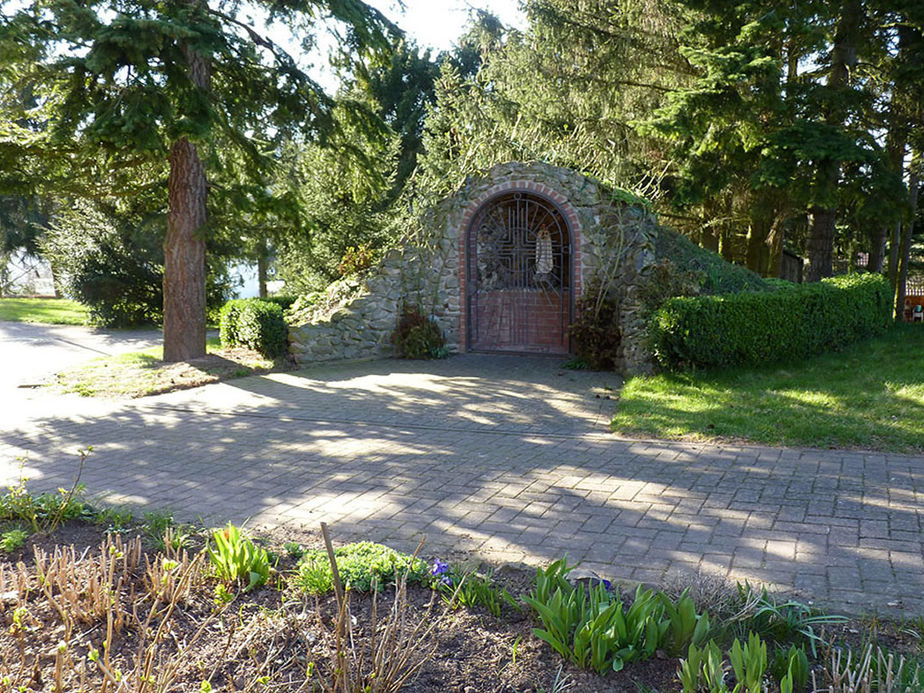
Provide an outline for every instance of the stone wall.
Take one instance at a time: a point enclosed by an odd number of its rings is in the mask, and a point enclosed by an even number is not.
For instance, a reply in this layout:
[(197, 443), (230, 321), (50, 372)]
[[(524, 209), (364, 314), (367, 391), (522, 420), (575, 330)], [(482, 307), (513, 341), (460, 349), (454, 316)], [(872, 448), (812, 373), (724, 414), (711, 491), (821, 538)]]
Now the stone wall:
[(555, 203), (571, 228), (573, 289), (576, 297), (589, 282), (604, 276), (620, 306), (620, 324), (623, 337), (620, 370), (630, 373), (648, 370), (649, 361), (644, 346), (644, 325), (639, 315), (638, 282), (656, 260), (654, 250), (658, 224), (645, 209), (613, 199), (612, 194), (592, 179), (572, 171), (539, 163), (511, 163), (496, 166), (483, 176), (470, 177), (456, 195), (433, 206), (426, 215), (427, 235), (422, 241), (392, 250), (363, 279), (341, 280), (329, 289), (323, 306), (312, 316), (311, 323), (290, 328), (291, 351), (300, 364), (339, 359), (382, 358), (393, 354), (390, 338), (403, 303), (414, 304), (434, 317), (446, 335), (449, 350), (456, 352), (464, 351), (467, 343), (464, 295), (466, 287), (464, 243), (469, 224), (479, 208), (495, 196), (514, 191), (537, 195)]

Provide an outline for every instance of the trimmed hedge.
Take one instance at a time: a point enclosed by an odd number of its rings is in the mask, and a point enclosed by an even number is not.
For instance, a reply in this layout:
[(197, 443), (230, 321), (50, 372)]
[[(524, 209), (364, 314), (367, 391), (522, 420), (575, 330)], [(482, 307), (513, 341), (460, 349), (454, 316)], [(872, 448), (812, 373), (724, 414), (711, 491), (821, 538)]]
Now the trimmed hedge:
[(278, 303), (257, 299), (235, 299), (227, 302), (220, 311), (219, 322), (220, 341), (223, 347), (240, 346), (256, 350), (270, 358), (276, 358), (285, 353), (287, 346), (287, 327), (283, 315), (283, 309)]
[(892, 321), (891, 290), (883, 276), (872, 274), (854, 274), (807, 284), (793, 284), (770, 291), (708, 296), (671, 298), (649, 320), (649, 348), (657, 363), (667, 369), (723, 367), (734, 365), (753, 365), (795, 359), (838, 349), (857, 340), (882, 333)]
[(297, 298), (293, 295), (283, 294), (269, 295), (265, 298), (259, 300), (278, 304), (285, 311), (289, 309)]

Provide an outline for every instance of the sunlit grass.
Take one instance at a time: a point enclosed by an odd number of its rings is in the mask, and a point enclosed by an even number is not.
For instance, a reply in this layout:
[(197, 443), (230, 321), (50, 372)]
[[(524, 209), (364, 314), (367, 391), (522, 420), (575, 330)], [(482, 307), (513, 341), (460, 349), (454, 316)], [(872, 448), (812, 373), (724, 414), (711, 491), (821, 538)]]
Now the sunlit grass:
[(53, 324), (84, 325), (89, 323), (89, 315), (87, 309), (77, 302), (66, 299), (44, 298), (0, 298), (0, 320), (8, 321)]
[(162, 360), (163, 350), (161, 345), (136, 352), (98, 358), (57, 374), (55, 386), (66, 392), (92, 397), (139, 397), (172, 391), (272, 370), (282, 365), (251, 351), (242, 349), (222, 350), (218, 338), (210, 338), (207, 343), (208, 358), (191, 363), (167, 363)]
[(612, 430), (626, 435), (701, 440), (729, 439), (779, 445), (857, 448), (914, 452), (924, 450), (924, 329), (917, 325), (898, 325), (882, 337), (857, 344), (841, 352), (821, 356), (798, 363), (751, 369), (732, 369), (631, 378), (624, 386)]

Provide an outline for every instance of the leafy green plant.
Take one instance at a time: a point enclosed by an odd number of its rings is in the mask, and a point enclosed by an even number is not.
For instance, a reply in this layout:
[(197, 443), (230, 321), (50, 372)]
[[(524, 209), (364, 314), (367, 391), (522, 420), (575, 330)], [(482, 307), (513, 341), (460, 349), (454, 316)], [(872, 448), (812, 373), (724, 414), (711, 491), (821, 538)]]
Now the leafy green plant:
[(675, 602), (662, 592), (658, 594), (665, 614), (670, 624), (667, 632), (666, 649), (670, 654), (677, 655), (691, 644), (701, 645), (710, 629), (710, 621), (707, 613), (697, 614), (696, 605), (686, 589)]
[(78, 451), (79, 459), (78, 469), (70, 489), (59, 488), (57, 493), (43, 493), (34, 497), (26, 487), (26, 479), (21, 478), (17, 485), (9, 487), (8, 492), (0, 498), (0, 522), (19, 523), (24, 524), (30, 533), (41, 531), (52, 532), (63, 522), (88, 515), (88, 507), (83, 498), (85, 486), (79, 481), (87, 459), (93, 450), (92, 445)]
[(261, 300), (279, 305), (284, 311), (288, 310), (296, 301), (296, 296), (287, 294), (277, 294), (273, 295), (269, 295), (259, 300)]
[(575, 356), (563, 363), (561, 367), (570, 370), (586, 370), (590, 368), (589, 363), (583, 357)]
[(227, 302), (222, 308), (219, 314), (219, 328), (220, 340), (223, 347), (240, 346), (255, 350), (270, 358), (276, 358), (283, 355), (287, 347), (288, 330), (283, 314), (283, 308), (279, 303), (257, 299), (236, 299)]
[(296, 560), (301, 559), (305, 552), (305, 549), (298, 542), (291, 541), (284, 543), (284, 548), (289, 557)]
[(730, 659), (737, 682), (734, 691), (744, 693), (761, 693), (764, 677), (767, 667), (767, 646), (756, 633), (749, 633), (748, 642), (742, 645), (740, 640), (734, 639), (730, 653)]
[(329, 564), (325, 563), (325, 558), (320, 552), (316, 552), (310, 556), (303, 556), (299, 564), (294, 583), (301, 590), (311, 595), (319, 595), (333, 591), (333, 576)]
[(25, 542), (29, 535), (26, 531), (20, 528), (14, 528), (5, 531), (0, 534), (0, 551), (11, 553), (21, 547)]
[(545, 569), (538, 569), (535, 590), (524, 600), (535, 612), (544, 627), (533, 629), (535, 635), (546, 642), (558, 653), (579, 666), (593, 669), (602, 675), (608, 671), (620, 671), (627, 662), (649, 658), (664, 644), (671, 622), (665, 617), (661, 598), (652, 591), (638, 588), (631, 606), (625, 609), (622, 600), (611, 593), (603, 582), (586, 587), (582, 582), (573, 587), (567, 580), (567, 575), (574, 568), (567, 566), (565, 559), (560, 559)]
[(782, 686), (785, 680), (790, 691), (803, 691), (808, 684), (809, 676), (809, 661), (804, 648), (791, 645), (788, 650), (779, 647), (775, 648), (773, 660), (770, 664), (770, 671), (774, 679), (780, 682)]
[(217, 530), (213, 533), (214, 549), (210, 544), (207, 548), (208, 556), (217, 576), (224, 582), (242, 581), (246, 583), (245, 592), (263, 585), (269, 579), (270, 563), (265, 550), (253, 544), (251, 540), (243, 536), (239, 528), (229, 523), (224, 529)]
[(396, 356), (401, 358), (416, 359), (443, 358), (449, 355), (445, 348), (445, 336), (434, 319), (424, 315), (417, 306), (404, 305), (395, 330), (392, 334), (391, 340), (395, 347)]
[(191, 542), (191, 535), (193, 528), (177, 524), (173, 515), (169, 510), (155, 510), (144, 514), (143, 532), (154, 549), (158, 551), (163, 551), (168, 547), (177, 550), (188, 547)]
[(691, 642), (686, 659), (681, 660), (678, 670), (678, 676), (684, 693), (695, 693), (706, 690), (710, 693), (761, 693), (765, 688), (765, 676), (767, 668), (767, 646), (756, 633), (750, 633), (747, 640), (744, 644), (737, 638), (733, 641), (729, 656), (736, 683), (730, 691), (725, 681), (727, 671), (722, 651), (712, 639), (701, 649)]
[[(370, 542), (357, 542), (338, 547), (334, 551), (341, 580), (348, 588), (364, 592), (395, 584), (396, 572), (400, 573), (407, 570), (409, 582), (426, 585), (429, 581), (426, 564), (421, 560), (394, 550), (383, 545)], [(333, 590), (333, 577), (326, 551), (318, 549), (305, 551), (300, 561), (294, 581), (297, 587), (311, 594), (323, 594)]]
[(726, 671), (722, 651), (714, 641), (710, 640), (702, 649), (691, 643), (689, 647), (686, 659), (681, 659), (678, 671), (678, 676), (683, 688), (683, 693), (696, 693), (704, 690), (713, 693), (727, 693), (725, 682)]

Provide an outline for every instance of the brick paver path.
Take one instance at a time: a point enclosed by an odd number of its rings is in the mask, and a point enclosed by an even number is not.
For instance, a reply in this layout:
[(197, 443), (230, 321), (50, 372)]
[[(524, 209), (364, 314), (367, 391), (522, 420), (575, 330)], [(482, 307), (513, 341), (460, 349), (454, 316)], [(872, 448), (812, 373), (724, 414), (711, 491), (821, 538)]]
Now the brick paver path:
[(462, 550), (493, 561), (543, 563), (565, 554), (608, 578), (656, 582), (672, 571), (697, 571), (758, 582), (855, 613), (877, 608), (882, 613), (924, 614), (924, 457), (853, 452), (625, 441), (606, 432), (618, 382), (615, 376), (559, 370), (557, 360), (468, 355), (431, 363), (393, 361), (333, 366), (253, 378), (126, 403), (111, 403), (31, 394), (8, 407), (0, 447), (0, 482), (12, 483), (22, 470), (38, 488), (64, 485), (73, 474), (76, 447), (95, 446), (83, 478), (91, 491), (101, 492), (107, 502), (171, 508), (181, 518), (239, 522), (250, 516), (251, 525), (314, 528), (324, 519), (338, 539), (367, 538), (408, 550), (426, 533), (428, 554)]

